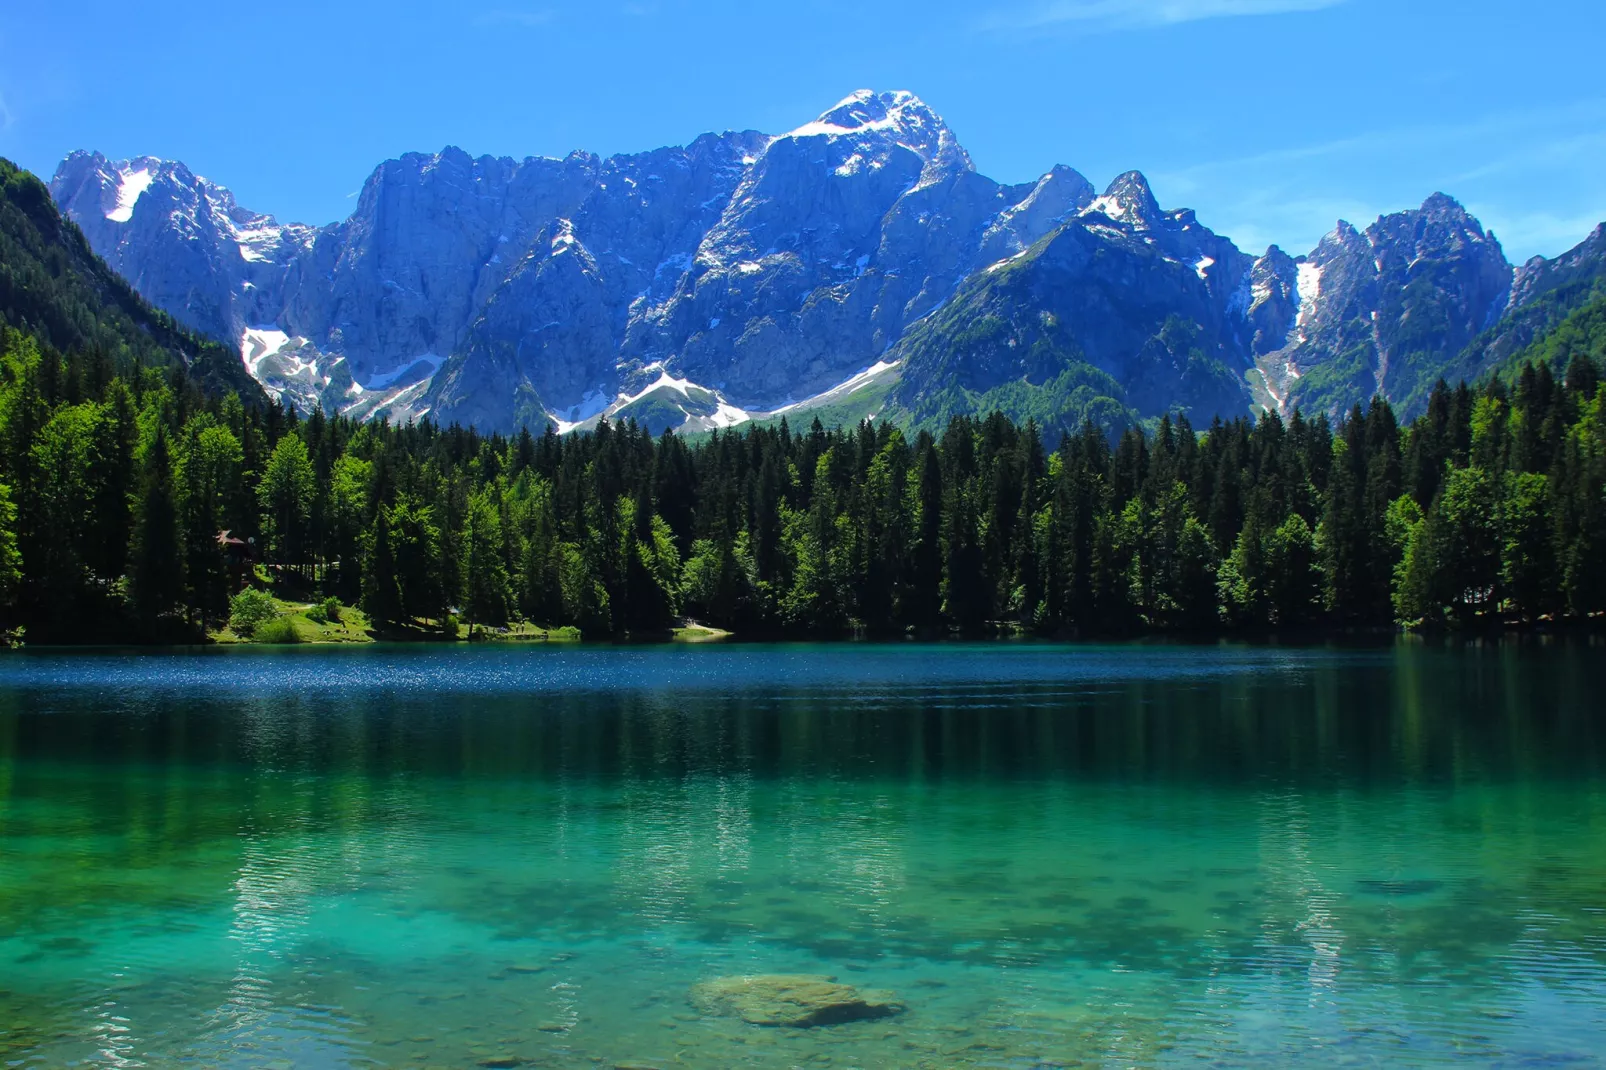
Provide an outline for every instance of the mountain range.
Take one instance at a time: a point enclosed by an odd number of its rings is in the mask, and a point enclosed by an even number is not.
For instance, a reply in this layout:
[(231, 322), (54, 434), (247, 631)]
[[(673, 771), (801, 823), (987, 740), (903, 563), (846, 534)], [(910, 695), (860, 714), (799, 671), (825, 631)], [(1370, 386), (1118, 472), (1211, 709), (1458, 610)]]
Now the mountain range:
[(177, 162), (76, 152), (59, 166), (49, 191), (96, 251), (148, 301), (199, 333), (228, 342), (270, 396), (355, 416), (466, 422), (485, 430), (587, 427), (603, 416), (696, 431), (789, 413), (934, 426), (956, 413), (994, 411), (1068, 429), (1089, 418), (1108, 427), (1176, 411), (1204, 420), (1265, 408), (1339, 412), (1380, 393), (1411, 415), (1440, 376), (1472, 379), (1496, 367), (1599, 293), (1606, 274), (1606, 229), (1560, 257), (1512, 267), (1494, 235), (1444, 193), (1360, 230), (1343, 221), (1308, 254), (1246, 254), (1184, 209), (1163, 210), (1142, 173), (1124, 173), (1101, 192), (1071, 167), (1056, 167), (1031, 184), (1005, 185), (980, 175), (949, 126), (913, 94), (861, 91), (789, 134), (709, 133), (684, 146), (605, 158), (578, 152), (561, 159), (473, 157), (455, 148), (383, 162), (365, 182), (349, 219), (324, 227), (282, 223), (239, 206), (230, 192)]

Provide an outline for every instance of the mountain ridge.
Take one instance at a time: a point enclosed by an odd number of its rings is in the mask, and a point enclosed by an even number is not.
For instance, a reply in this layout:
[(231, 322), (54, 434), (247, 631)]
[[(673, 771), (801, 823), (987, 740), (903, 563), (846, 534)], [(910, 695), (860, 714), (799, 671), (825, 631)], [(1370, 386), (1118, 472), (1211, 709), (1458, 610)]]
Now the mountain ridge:
[(1034, 182), (1005, 185), (980, 175), (952, 129), (916, 95), (863, 90), (785, 134), (708, 133), (683, 146), (603, 157), (475, 157), (455, 148), (383, 162), (364, 183), (351, 218), (322, 228), (282, 223), (239, 207), (225, 189), (153, 157), (115, 163), (95, 154), (74, 153), (59, 168), (51, 190), (98, 250), (149, 298), (185, 322), (238, 345), (247, 368), (278, 398), (367, 417), (452, 419), (491, 430), (587, 426), (602, 416), (651, 407), (655, 425), (708, 429), (865, 393), (869, 414), (920, 422), (965, 406), (1008, 401), (1015, 415), (1061, 408), (1059, 424), (1096, 412), (1103, 422), (1127, 422), (1173, 411), (1230, 415), (1257, 405), (1339, 412), (1377, 392), (1412, 407), (1442, 372), (1482, 373), (1520, 345), (1478, 341), (1528, 302), (1600, 276), (1603, 258), (1584, 249), (1513, 269), (1493, 235), (1444, 193), (1360, 230), (1342, 221), (1310, 254), (1246, 254), (1184, 209), (1164, 210), (1141, 172), (1124, 172), (1100, 193), (1075, 169), (1058, 165)]

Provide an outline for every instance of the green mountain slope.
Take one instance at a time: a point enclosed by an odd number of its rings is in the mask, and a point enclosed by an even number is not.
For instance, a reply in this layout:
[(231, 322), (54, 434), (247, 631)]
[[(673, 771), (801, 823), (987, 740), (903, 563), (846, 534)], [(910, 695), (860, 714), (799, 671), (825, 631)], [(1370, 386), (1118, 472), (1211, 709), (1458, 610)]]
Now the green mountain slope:
[(1547, 365), (1557, 374), (1564, 373), (1575, 357), (1586, 354), (1598, 363), (1606, 359), (1606, 288), (1598, 288), (1589, 301), (1569, 314), (1554, 327), (1523, 348), (1513, 353), (1495, 367), (1494, 372), (1504, 378), (1514, 378), (1527, 365)]
[(1086, 419), (1106, 428), (1121, 427), (1171, 411), (1210, 416), (1248, 411), (1248, 392), (1242, 375), (1220, 358), (1233, 347), (1221, 304), (1195, 270), (1136, 239), (1113, 239), (1103, 232), (1072, 223), (1016, 259), (970, 278), (944, 307), (910, 331), (893, 352), (906, 363), (886, 416), (922, 427), (944, 425), (952, 415), (999, 411), (1016, 421), (1035, 419), (1041, 426), (1074, 431)]
[[(1569, 347), (1581, 345), (1580, 330), (1587, 335), (1592, 318), (1599, 316), (1599, 304), (1606, 295), (1606, 225), (1601, 226), (1581, 244), (1549, 262), (1536, 258), (1523, 267), (1513, 288), (1510, 310), (1438, 370), (1438, 375), (1423, 378), (1413, 393), (1401, 399), (1401, 408), (1408, 417), (1422, 410), (1439, 374), (1448, 382), (1476, 382), (1492, 374), (1511, 376), (1529, 361), (1548, 360), (1556, 370), (1564, 369)], [(1584, 349), (1599, 356), (1599, 349)]]
[(104, 354), (116, 367), (186, 365), (191, 379), (213, 394), (234, 390), (247, 400), (265, 398), (260, 387), (247, 373), (238, 353), (214, 341), (199, 338), (144, 301), (92, 251), (77, 226), (61, 217), (43, 181), (0, 157), (0, 319), (59, 350)]

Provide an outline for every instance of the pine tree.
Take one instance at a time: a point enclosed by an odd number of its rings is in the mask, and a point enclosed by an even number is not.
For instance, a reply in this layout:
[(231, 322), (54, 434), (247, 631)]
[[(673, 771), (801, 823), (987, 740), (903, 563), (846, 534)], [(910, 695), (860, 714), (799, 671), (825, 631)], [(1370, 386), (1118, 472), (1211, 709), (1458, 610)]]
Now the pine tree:
[(400, 622), (404, 615), (396, 560), (387, 510), (382, 508), (376, 511), (366, 542), (361, 578), (361, 602), (363, 610), (374, 624), (388, 624)]
[(171, 463), (165, 430), (159, 427), (145, 454), (131, 554), (130, 595), (136, 615), (146, 621), (152, 621), (174, 610), (183, 597), (184, 585), (177, 511), (173, 489)]
[(509, 582), (503, 557), (502, 535), (499, 509), (488, 488), (473, 498), (469, 508), (465, 537), (466, 549), (464, 556), (466, 598), (464, 605), (466, 619), (474, 623), (491, 626), (501, 626), (507, 623), (509, 603)]

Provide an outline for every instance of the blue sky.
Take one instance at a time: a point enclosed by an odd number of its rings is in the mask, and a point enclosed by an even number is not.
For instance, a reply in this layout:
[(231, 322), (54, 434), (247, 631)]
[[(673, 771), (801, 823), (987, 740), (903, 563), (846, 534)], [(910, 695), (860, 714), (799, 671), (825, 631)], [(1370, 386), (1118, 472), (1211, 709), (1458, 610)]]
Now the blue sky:
[(805, 122), (856, 88), (912, 89), (947, 118), (983, 173), (1004, 181), (1027, 181), (1060, 161), (1102, 184), (1128, 168), (1147, 172), (1164, 206), (1197, 208), (1202, 221), (1255, 253), (1273, 241), (1303, 253), (1341, 216), (1361, 225), (1441, 189), (1458, 197), (1499, 234), (1512, 260), (1564, 251), (1606, 217), (1606, 84), (1598, 75), (1606, 9), (1598, 0), (1030, 0), (999, 3), (951, 0), (703, 0), (392, 0), (206, 4), (78, 0), (70, 4), (6, 4), (0, 12), (0, 152), (46, 177), (72, 148), (173, 158), (234, 189), (242, 205), (292, 221), (323, 223), (345, 216), (364, 177), (382, 158), (454, 144), (476, 154), (561, 155), (577, 147), (605, 154), (682, 143), (709, 129), (785, 130)]

